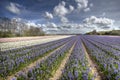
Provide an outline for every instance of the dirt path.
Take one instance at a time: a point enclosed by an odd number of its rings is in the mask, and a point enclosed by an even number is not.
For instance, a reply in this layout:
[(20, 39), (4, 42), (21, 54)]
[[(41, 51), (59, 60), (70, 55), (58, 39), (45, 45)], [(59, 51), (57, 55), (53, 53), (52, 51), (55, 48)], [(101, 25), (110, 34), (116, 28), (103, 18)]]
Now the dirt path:
[(34, 68), (32, 67), (36, 66), (36, 63), (40, 63), (41, 61), (46, 59), (56, 51), (63, 47), (64, 45), (65, 47), (65, 44), (59, 47), (53, 51), (51, 52), (47, 55), (41, 58), (30, 64), (28, 66), (17, 72), (13, 75), (7, 77), (7, 80), (11, 80), (13, 77), (17, 76), (19, 72), (23, 72), (27, 73), (29, 69)]
[(66, 55), (67, 56), (63, 59), (61, 64), (60, 65), (60, 66), (55, 73), (55, 75), (51, 78), (49, 79), (52, 80), (58, 80), (60, 77), (62, 73), (62, 71), (65, 67), (65, 65), (68, 61), (74, 47), (76, 42), (74, 44)]
[(91, 72), (94, 76), (94, 73), (96, 75), (94, 80), (101, 80), (101, 76), (100, 76), (96, 67), (96, 65), (91, 59), (88, 53), (84, 44), (82, 43), (86, 56), (88, 60), (88, 62), (89, 64), (87, 65), (91, 67)]

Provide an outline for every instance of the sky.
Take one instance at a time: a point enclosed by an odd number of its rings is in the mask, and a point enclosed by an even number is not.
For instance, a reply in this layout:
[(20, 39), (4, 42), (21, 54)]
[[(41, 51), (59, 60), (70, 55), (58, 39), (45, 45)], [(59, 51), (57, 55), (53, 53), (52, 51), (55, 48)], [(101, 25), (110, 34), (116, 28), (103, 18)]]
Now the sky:
[(54, 34), (59, 33), (57, 34), (63, 33), (70, 34), (83, 33), (91, 31), (95, 29), (98, 31), (120, 29), (120, 8), (119, 3), (120, 5), (120, 0), (0, 0), (0, 17), (7, 17), (13, 19), (17, 19), (23, 21), (23, 22), (26, 21), (26, 24), (31, 25), (38, 26), (42, 28), (46, 33), (50, 34)]

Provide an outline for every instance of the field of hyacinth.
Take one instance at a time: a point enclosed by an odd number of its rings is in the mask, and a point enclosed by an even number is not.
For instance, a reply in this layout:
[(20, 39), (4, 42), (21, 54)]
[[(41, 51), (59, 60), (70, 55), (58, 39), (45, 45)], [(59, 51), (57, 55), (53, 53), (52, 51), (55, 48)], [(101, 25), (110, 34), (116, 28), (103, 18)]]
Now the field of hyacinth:
[(42, 37), (24, 37), (10, 38), (0, 38), (0, 50), (3, 51), (13, 49), (24, 47), (29, 46), (36, 45), (48, 42), (56, 40), (63, 38), (70, 37), (68, 36), (44, 36)]
[[(5, 49), (0, 51), (0, 80), (120, 80), (120, 38), (119, 36), (113, 37), (115, 36), (111, 36), (83, 35), (78, 35), (76, 36), (70, 36), (65, 38), (58, 39), (51, 41), (39, 44), (39, 40), (33, 45), (26, 46), (26, 45), (21, 47), (11, 48), (13, 46), (7, 45), (5, 47), (10, 49)], [(19, 46), (19, 44), (15, 45)], [(28, 43), (31, 41), (27, 42)]]

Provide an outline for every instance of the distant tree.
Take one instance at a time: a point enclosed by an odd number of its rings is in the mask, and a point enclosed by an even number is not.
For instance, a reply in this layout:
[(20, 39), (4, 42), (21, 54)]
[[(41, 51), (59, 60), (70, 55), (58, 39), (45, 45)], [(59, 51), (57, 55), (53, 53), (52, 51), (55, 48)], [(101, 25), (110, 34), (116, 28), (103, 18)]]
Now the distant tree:
[(91, 32), (86, 33), (86, 34), (93, 35), (97, 35), (98, 34), (96, 30), (94, 30)]
[(12, 19), (12, 20), (8, 18), (4, 17), (0, 17), (0, 37), (7, 37), (22, 36), (40, 36), (45, 34), (42, 30), (42, 29), (38, 27), (30, 26), (30, 27), (23, 22), (15, 20), (16, 19)]
[(98, 31), (94, 30), (93, 29), (92, 34), (96, 35), (98, 33), (96, 32)]
[(38, 27), (36, 27), (30, 26), (30, 28), (26, 30), (24, 30), (24, 35), (27, 36), (39, 36), (44, 35), (44, 32)]

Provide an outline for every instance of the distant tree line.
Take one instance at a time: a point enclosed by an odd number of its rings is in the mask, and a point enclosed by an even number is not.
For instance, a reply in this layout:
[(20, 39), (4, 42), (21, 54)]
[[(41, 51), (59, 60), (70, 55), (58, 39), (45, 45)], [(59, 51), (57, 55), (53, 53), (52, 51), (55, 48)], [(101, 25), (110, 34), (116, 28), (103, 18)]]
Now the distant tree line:
[(89, 32), (85, 34), (92, 35), (119, 35), (120, 37), (120, 30), (116, 30), (106, 31), (102, 31), (98, 32), (95, 30), (91, 31), (93, 32)]
[(41, 36), (45, 35), (45, 34), (40, 27), (30, 26), (26, 25), (24, 22), (20, 22), (14, 19), (12, 20), (8, 18), (4, 17), (5, 18), (1, 17), (0, 18), (0, 37), (13, 37), (28, 36)]

